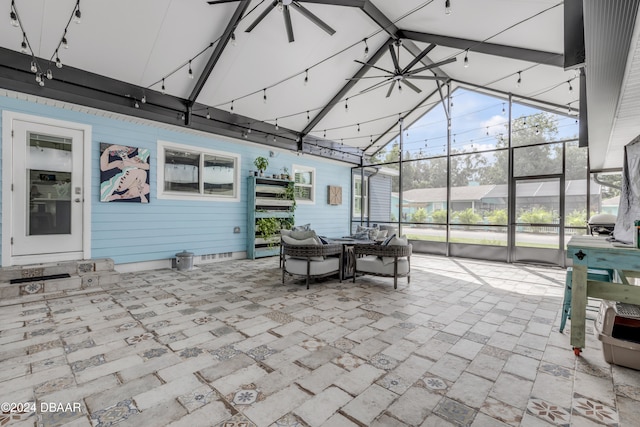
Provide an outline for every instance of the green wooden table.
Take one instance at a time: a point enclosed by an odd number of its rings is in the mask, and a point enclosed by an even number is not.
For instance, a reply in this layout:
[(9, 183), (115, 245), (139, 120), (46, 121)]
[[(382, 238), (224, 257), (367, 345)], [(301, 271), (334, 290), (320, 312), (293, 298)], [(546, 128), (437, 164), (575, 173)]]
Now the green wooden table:
[[(602, 237), (596, 236), (573, 236), (567, 244), (567, 256), (573, 259), (571, 311), (571, 343), (575, 354), (579, 355), (585, 344), (586, 310), (588, 297), (617, 301), (633, 304), (640, 304), (640, 286), (634, 286), (629, 284), (627, 277), (640, 277), (640, 250), (630, 247), (616, 246)], [(598, 269), (615, 269), (620, 283), (615, 283), (587, 280), (587, 268)]]

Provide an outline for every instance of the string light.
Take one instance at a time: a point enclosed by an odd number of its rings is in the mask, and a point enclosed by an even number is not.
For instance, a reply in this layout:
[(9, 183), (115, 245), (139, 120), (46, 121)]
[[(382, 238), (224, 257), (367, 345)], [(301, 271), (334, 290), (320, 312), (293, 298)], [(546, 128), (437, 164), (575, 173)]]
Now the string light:
[(144, 93), (141, 99), (141, 101), (144, 105), (146, 102), (146, 96)]
[(276, 131), (279, 130), (278, 121), (277, 117), (275, 120), (275, 129)]
[(235, 32), (232, 32), (231, 35), (231, 40), (232, 46), (237, 46), (237, 42)]
[(140, 106), (137, 100), (134, 102), (134, 106), (137, 110)]
[(189, 60), (189, 62), (188, 75), (189, 79), (194, 79), (194, 76), (191, 65), (191, 60)]
[(30, 69), (31, 72), (36, 73), (37, 71), (37, 65), (35, 61), (36, 60), (32, 60), (31, 62)]
[(76, 24), (80, 24), (81, 22), (81, 21), (80, 0), (77, 0), (75, 13), (74, 14), (74, 21)]
[(311, 120), (310, 119), (310, 117), (308, 109), (306, 113), (307, 121)]
[(266, 105), (267, 101), (266, 88), (264, 88), (263, 91), (263, 101)]
[(10, 17), (10, 21), (11, 25), (15, 27), (19, 27), (20, 25), (17, 17), (17, 13), (15, 11), (15, 4), (14, 0), (12, 0), (11, 4)]
[(207, 120), (211, 119), (211, 117), (210, 113), (209, 108), (207, 108), (206, 119), (209, 119)]
[(465, 52), (464, 63), (464, 68), (468, 68), (469, 67), (469, 63), (468, 54), (469, 49), (468, 48)]
[(522, 72), (520, 71), (518, 71), (518, 78), (516, 83), (516, 87), (519, 88), (520, 88), (522, 82), (521, 75)]
[(325, 129), (323, 134), (323, 138), (326, 138), (327, 132), (326, 134), (326, 129)]
[(368, 58), (369, 54), (369, 48), (367, 43), (367, 39), (366, 37), (363, 41), (365, 45), (364, 54), (365, 55), (363, 55), (365, 59)]
[(504, 115), (506, 114), (505, 103), (503, 103), (502, 112), (503, 116)]
[(451, 5), (450, 0), (445, 0), (445, 13), (446, 15), (450, 15), (452, 11), (451, 9)]
[(66, 36), (67, 31), (65, 28), (64, 34), (61, 41), (62, 45), (65, 49), (68, 49), (69, 47), (68, 42)]
[(233, 115), (234, 107), (234, 100), (231, 101), (230, 110)]
[(571, 93), (573, 92), (573, 88), (571, 84), (571, 81), (566, 82), (568, 83), (569, 87), (569, 92)]
[(357, 127), (357, 132), (360, 132), (360, 125), (358, 122)]
[(308, 81), (308, 69), (306, 69), (305, 72), (304, 85), (307, 85)]
[(247, 132), (249, 135), (252, 131), (251, 127), (251, 123), (248, 123), (248, 127)]
[(46, 78), (50, 80), (54, 78), (53, 77), (51, 69), (48, 69), (46, 72)]
[(346, 98), (345, 101), (345, 112), (348, 112), (348, 98)]
[(540, 133), (540, 131), (537, 125), (535, 127), (535, 135), (539, 135)]
[(56, 67), (60, 69), (63, 65), (57, 53), (56, 52), (56, 57), (55, 61), (56, 63)]
[(23, 39), (21, 45), (21, 51), (23, 54), (27, 54), (28, 52), (28, 48), (26, 39), (26, 35), (23, 31)]
[(165, 83), (165, 79), (163, 78), (162, 80), (161, 93), (164, 94), (166, 93)]

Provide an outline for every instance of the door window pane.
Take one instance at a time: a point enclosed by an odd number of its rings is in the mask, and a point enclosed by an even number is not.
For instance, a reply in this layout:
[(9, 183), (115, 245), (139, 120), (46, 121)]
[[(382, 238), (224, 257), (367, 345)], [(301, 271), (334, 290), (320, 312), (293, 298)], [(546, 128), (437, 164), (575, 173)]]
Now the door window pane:
[(200, 157), (199, 153), (195, 153), (184, 151), (179, 151), (168, 148), (165, 153), (164, 182), (164, 191), (199, 193), (199, 177)]
[(71, 184), (72, 150), (71, 139), (52, 136), (29, 133), (29, 149), (27, 155), (27, 176), (28, 206), (27, 235), (71, 234)]

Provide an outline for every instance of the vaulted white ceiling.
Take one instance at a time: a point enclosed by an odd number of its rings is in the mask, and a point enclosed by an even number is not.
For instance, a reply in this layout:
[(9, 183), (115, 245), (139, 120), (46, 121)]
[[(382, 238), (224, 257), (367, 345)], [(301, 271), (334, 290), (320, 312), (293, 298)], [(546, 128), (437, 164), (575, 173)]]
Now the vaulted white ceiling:
[[(78, 0), (13, 0), (23, 26), (0, 25), (0, 48), (19, 52), (24, 32), (43, 72), (51, 68), (54, 81), (45, 81), (45, 86), (56, 87), (55, 79), (103, 93), (105, 98), (159, 99), (164, 78), (165, 96), (175, 98), (178, 111), (183, 103), (186, 113), (197, 88), (191, 114), (203, 118), (209, 110), (235, 113), (224, 121), (237, 124), (237, 137), (249, 127), (262, 130), (270, 136), (289, 138), (298, 133), (313, 143), (325, 138), (371, 153), (395, 137), (399, 115), (410, 124), (425, 112), (415, 107), (440, 99), (437, 80), (410, 80), (421, 92), (417, 93), (401, 80), (402, 92), (396, 86), (387, 98), (389, 83), (366, 90), (388, 78), (383, 69), (393, 71), (394, 65), (386, 44), (395, 37), (403, 42), (397, 52), (401, 69), (433, 42), (436, 46), (412, 69), (456, 57), (457, 61), (416, 75), (442, 77), (454, 87), (488, 88), (535, 103), (541, 101), (563, 114), (569, 104), (578, 108), (579, 84), (575, 71), (562, 69), (564, 4), (558, 0), (451, 0), (451, 14), (445, 14), (445, 0), (349, 0), (328, 2), (300, 0), (300, 4), (336, 31), (332, 36), (301, 14), (295, 4), (289, 7), (295, 42), (289, 43), (283, 13), (275, 8), (250, 32), (244, 32), (264, 10), (272, 7), (272, 1), (260, 0), (227, 2), (209, 5), (206, 0), (80, 0), (81, 24), (68, 23)], [(29, 72), (30, 56), (11, 56), (12, 64), (3, 64), (12, 71), (0, 84), (11, 90), (11, 79), (18, 80), (22, 89), (29, 81), (18, 72)], [(64, 74), (66, 68), (81, 70), (118, 81), (93, 80)], [(55, 68), (55, 54), (66, 27), (69, 48), (60, 47), (58, 51), (64, 70)], [(230, 23), (244, 5), (243, 13), (232, 32), (236, 41), (227, 38)], [(199, 79), (213, 55), (219, 55), (200, 87)], [(544, 53), (537, 62), (524, 54), (525, 50)], [(359, 70), (364, 78), (345, 88)], [(4, 0), (0, 4), (9, 15), (11, 0)], [(591, 140), (591, 144), (609, 147), (609, 141)], [(522, 84), (516, 88), (517, 72), (521, 72)], [(139, 104), (141, 110), (154, 108), (151, 104)], [(188, 78), (189, 60), (195, 79)], [(358, 60), (376, 66), (367, 69)], [(380, 48), (379, 60), (370, 61)], [(521, 49), (505, 55), (509, 47)], [(39, 93), (34, 79), (32, 93)], [(577, 90), (569, 92), (567, 81)], [(365, 39), (370, 53), (365, 57)], [(463, 66), (467, 54), (469, 67)]]

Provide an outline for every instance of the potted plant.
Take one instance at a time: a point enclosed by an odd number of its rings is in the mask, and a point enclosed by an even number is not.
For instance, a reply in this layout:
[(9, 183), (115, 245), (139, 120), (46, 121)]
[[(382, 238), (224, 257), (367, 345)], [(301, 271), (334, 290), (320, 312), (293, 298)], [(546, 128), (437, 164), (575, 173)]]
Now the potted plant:
[(279, 232), (280, 226), (280, 221), (275, 218), (272, 217), (268, 218), (261, 218), (257, 219), (256, 223), (256, 227), (257, 235), (261, 238), (267, 243), (269, 248), (273, 247), (275, 243), (272, 238)]
[(260, 174), (260, 176), (264, 176), (265, 171), (268, 166), (268, 159), (262, 156), (258, 156), (254, 161), (254, 164), (258, 170)]
[(284, 179), (289, 180), (288, 168), (287, 167), (283, 167), (282, 169), (283, 173), (281, 175), (281, 179)]

